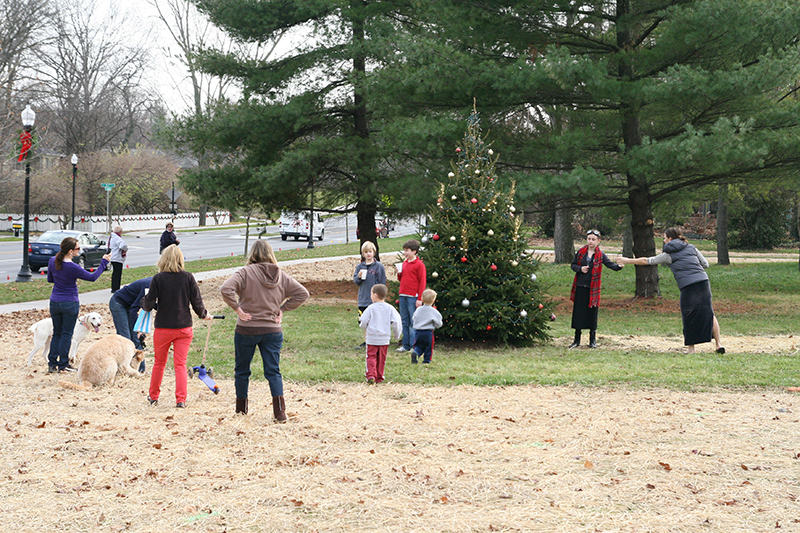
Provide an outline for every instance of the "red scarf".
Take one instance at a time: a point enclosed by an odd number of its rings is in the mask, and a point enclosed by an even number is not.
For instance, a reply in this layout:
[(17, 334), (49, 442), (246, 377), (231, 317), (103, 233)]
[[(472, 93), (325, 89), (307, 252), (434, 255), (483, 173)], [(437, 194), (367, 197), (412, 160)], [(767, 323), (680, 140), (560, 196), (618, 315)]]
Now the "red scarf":
[[(602, 260), (603, 255), (598, 245), (595, 249), (592, 263), (590, 289), (589, 307), (598, 307), (600, 299), (602, 269), (603, 265)], [(588, 252), (588, 246), (584, 246), (577, 253), (576, 261), (580, 267), (584, 258)], [(576, 273), (571, 292), (570, 300), (574, 302), (577, 283), (577, 273)]]

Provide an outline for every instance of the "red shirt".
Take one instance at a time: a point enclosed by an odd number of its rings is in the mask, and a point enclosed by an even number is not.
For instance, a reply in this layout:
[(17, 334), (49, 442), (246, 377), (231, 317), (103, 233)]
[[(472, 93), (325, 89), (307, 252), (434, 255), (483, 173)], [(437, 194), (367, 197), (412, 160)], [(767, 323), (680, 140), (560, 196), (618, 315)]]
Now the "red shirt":
[(410, 262), (406, 259), (403, 263), (402, 271), (398, 273), (398, 280), (400, 281), (399, 294), (407, 296), (414, 296), (420, 301), (422, 297), (422, 293), (426, 287), (426, 269), (423, 262), (418, 258)]

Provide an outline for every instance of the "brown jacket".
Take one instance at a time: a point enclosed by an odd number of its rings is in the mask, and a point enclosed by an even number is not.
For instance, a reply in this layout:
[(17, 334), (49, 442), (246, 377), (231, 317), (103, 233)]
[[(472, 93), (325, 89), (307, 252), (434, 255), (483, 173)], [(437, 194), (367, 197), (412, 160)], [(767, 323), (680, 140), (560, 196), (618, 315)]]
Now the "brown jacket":
[(220, 291), (226, 304), (235, 310), (239, 308), (253, 317), (247, 323), (237, 319), (237, 327), (242, 326), (247, 328), (262, 329), (276, 332), (281, 331), (280, 319), (282, 312), (297, 308), (308, 299), (309, 293), (302, 285), (280, 269), (277, 265), (270, 263), (259, 263), (244, 266), (221, 285)]

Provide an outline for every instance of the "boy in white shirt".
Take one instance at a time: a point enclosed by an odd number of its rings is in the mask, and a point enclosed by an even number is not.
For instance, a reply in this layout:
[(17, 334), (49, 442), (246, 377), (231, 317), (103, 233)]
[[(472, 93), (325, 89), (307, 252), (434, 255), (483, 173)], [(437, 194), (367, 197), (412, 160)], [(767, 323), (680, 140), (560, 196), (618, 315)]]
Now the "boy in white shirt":
[(366, 332), (366, 371), (365, 376), (368, 384), (373, 384), (383, 382), (386, 357), (392, 334), (398, 339), (402, 332), (402, 321), (399, 313), (394, 307), (385, 302), (388, 292), (386, 285), (376, 283), (372, 288), (370, 296), (373, 303), (366, 308), (360, 319), (360, 327)]

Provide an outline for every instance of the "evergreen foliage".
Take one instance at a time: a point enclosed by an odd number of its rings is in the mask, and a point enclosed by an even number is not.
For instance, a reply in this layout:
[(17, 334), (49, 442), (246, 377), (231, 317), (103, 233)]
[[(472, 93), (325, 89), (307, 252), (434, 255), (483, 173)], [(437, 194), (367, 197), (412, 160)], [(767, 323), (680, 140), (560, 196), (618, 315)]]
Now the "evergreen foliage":
[(513, 183), (507, 190), (499, 185), (495, 171), (497, 157), (481, 136), (480, 120), (477, 112), (473, 112), (468, 119), (468, 127), (461, 146), (456, 148), (457, 161), (453, 162), (448, 182), (439, 184), (437, 204), (430, 210), (420, 255), (425, 262), (428, 275), (428, 286), (438, 293), (436, 305), (443, 317), (444, 326), (436, 333), (451, 338), (475, 341), (496, 341), (520, 345), (534, 339), (545, 340), (549, 338), (548, 325), (552, 310), (535, 275), (539, 268), (538, 262), (527, 250), (527, 244), (514, 203), (515, 187)]

